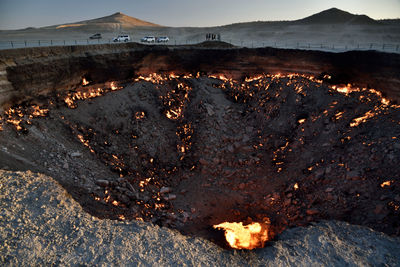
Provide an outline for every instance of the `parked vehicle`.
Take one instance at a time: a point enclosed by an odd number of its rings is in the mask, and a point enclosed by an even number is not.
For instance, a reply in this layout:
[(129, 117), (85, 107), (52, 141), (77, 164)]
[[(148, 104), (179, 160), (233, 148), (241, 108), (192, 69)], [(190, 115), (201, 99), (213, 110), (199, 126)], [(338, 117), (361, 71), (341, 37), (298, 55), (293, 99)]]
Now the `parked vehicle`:
[(113, 42), (126, 42), (130, 41), (130, 39), (129, 35), (120, 35), (118, 36), (114, 38), (113, 37)]
[(89, 39), (101, 39), (102, 37), (103, 36), (99, 33), (97, 33), (89, 37)]
[(157, 37), (156, 40), (158, 43), (165, 43), (169, 41), (169, 37), (164, 36), (162, 37)]
[(146, 36), (142, 38), (141, 41), (141, 42), (154, 43), (156, 40), (157, 39), (153, 36)]

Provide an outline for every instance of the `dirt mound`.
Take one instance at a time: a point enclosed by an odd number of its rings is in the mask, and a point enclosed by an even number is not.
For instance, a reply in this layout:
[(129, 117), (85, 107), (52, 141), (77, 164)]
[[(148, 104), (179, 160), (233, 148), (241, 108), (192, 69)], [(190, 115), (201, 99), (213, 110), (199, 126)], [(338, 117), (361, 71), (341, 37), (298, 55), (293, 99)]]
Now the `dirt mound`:
[(400, 241), (363, 227), (359, 227), (340, 222), (324, 222), (305, 228), (300, 227), (285, 231), (278, 240), (270, 243), (268, 247), (251, 252), (241, 251), (227, 251), (203, 239), (185, 237), (174, 231), (138, 221), (124, 222), (96, 219), (83, 212), (79, 204), (74, 201), (65, 190), (50, 177), (30, 172), (6, 172), (0, 170), (0, 203), (4, 217), (0, 222), (0, 261), (4, 266), (15, 265), (64, 265), (75, 266), (84, 264), (89, 265), (138, 265), (151, 266), (182, 265), (229, 266), (242, 266), (246, 265), (259, 266), (263, 265), (280, 266), (317, 265), (321, 266), (344, 265), (396, 265), (399, 261)]
[(87, 211), (99, 217), (126, 220), (144, 220), (179, 230), (185, 234), (202, 236), (223, 245), (222, 236), (211, 227), (223, 221), (264, 221), (269, 218), (274, 232), (278, 233), (286, 228), (324, 219), (338, 219), (365, 226), (394, 235), (400, 235), (400, 226), (398, 221), (400, 200), (399, 154), (400, 118), (399, 107), (391, 104), (375, 90), (353, 88), (349, 86), (334, 87), (324, 82), (329, 76), (317, 78), (298, 75), (263, 75), (236, 81), (220, 76), (203, 76), (198, 73), (182, 75), (152, 75), (141, 77), (129, 84), (87, 85), (65, 95), (60, 94), (8, 110), (0, 134), (0, 161), (9, 167), (35, 169), (55, 177)]

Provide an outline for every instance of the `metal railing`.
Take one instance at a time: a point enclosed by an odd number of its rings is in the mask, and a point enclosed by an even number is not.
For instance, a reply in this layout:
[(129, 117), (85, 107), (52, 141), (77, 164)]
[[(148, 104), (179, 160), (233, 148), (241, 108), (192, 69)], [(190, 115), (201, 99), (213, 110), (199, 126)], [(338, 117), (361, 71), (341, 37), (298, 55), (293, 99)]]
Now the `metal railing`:
[[(326, 51), (341, 52), (355, 50), (374, 50), (395, 53), (400, 53), (400, 45), (391, 43), (354, 43), (350, 44), (336, 43), (321, 43), (305, 42), (263, 41), (247, 41), (235, 39), (222, 39), (222, 41), (230, 43), (236, 46), (242, 47), (253, 48), (270, 47), (288, 49), (319, 50)], [(0, 49), (11, 49), (29, 47), (67, 46), (76, 45), (110, 44), (115, 42), (110, 39), (103, 38), (101, 39), (83, 39), (63, 40), (59, 39), (49, 40), (20, 40), (0, 41)], [(141, 44), (158, 45), (182, 45), (195, 44), (205, 41), (198, 39), (178, 39), (171, 38), (168, 43), (143, 43)], [(140, 42), (140, 39), (133, 39), (129, 42)]]

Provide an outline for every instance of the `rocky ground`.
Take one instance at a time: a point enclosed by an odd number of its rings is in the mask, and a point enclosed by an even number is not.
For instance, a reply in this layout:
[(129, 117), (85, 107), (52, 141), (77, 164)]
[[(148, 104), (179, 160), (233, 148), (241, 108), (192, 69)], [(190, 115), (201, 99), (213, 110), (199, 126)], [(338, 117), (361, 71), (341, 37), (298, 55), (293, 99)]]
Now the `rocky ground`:
[(30, 170), (38, 171), (54, 177), (85, 210), (96, 217), (123, 221), (140, 220), (175, 229), (190, 236), (200, 236), (213, 241), (223, 247), (227, 246), (221, 233), (211, 227), (223, 221), (241, 221), (246, 222), (271, 220), (273, 230), (277, 235), (286, 228), (323, 220), (341, 220), (365, 226), (396, 236), (400, 234), (399, 216), (400, 194), (399, 174), (400, 134), (400, 115), (398, 107), (390, 103), (374, 90), (357, 90), (349, 86), (333, 88), (327, 76), (318, 78), (297, 76), (265, 76), (237, 81), (193, 74), (179, 77), (174, 75), (141, 77), (128, 84), (87, 85), (74, 91), (38, 99), (7, 111), (1, 125), (0, 138), (0, 157), (3, 169)]
[(238, 251), (226, 250), (204, 239), (187, 237), (169, 229), (148, 223), (135, 221), (125, 222), (95, 218), (84, 212), (79, 204), (52, 178), (44, 175), (30, 172), (12, 172), (0, 170), (0, 200), (1, 210), (0, 231), (0, 260), (3, 266), (52, 265), (70, 266), (93, 265), (105, 266), (114, 265), (161, 266), (170, 265), (195, 266), (199, 265), (226, 266), (368, 266), (399, 266), (400, 240), (366, 228), (335, 221), (326, 221), (311, 225), (306, 228), (300, 227), (286, 230), (274, 241), (269, 243), (267, 247), (250, 251)]

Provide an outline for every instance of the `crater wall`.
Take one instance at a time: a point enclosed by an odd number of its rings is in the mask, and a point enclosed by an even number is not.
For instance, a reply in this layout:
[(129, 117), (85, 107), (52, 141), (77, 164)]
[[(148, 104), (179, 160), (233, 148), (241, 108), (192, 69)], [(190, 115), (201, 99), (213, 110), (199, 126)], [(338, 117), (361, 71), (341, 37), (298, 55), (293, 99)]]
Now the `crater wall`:
[(342, 53), (335, 53), (286, 49), (263, 48), (253, 49), (232, 47), (226, 43), (203, 44), (195, 46), (150, 46), (133, 43), (127, 44), (117, 44), (59, 47), (50, 47), (7, 50), (0, 51), (0, 103), (2, 107), (53, 92), (74, 88), (80, 84), (84, 76), (93, 83), (101, 83), (114, 80), (128, 80), (140, 75), (146, 75), (154, 72), (193, 73), (220, 74), (237, 79), (243, 77), (260, 73), (302, 73), (315, 75), (328, 74), (332, 77), (331, 82), (336, 84), (341, 83), (351, 83), (359, 87), (369, 87), (379, 90), (389, 99), (398, 101), (400, 97), (400, 55), (370, 51), (357, 51)]

